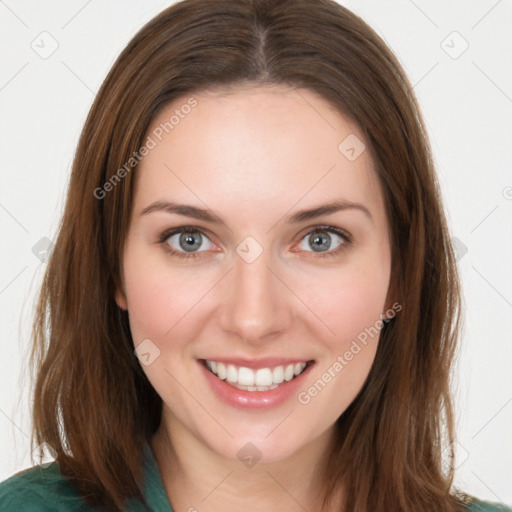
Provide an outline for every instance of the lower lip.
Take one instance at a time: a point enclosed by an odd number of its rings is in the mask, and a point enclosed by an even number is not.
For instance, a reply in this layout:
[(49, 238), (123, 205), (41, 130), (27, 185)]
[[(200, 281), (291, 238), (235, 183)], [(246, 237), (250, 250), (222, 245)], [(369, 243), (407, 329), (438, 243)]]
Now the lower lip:
[(202, 360), (197, 360), (200, 366), (206, 379), (214, 393), (224, 402), (231, 406), (242, 409), (264, 409), (278, 406), (289, 400), (291, 396), (297, 394), (311, 368), (314, 364), (309, 364), (301, 374), (289, 381), (285, 381), (276, 388), (268, 391), (250, 391), (240, 390), (228, 384), (209, 371)]

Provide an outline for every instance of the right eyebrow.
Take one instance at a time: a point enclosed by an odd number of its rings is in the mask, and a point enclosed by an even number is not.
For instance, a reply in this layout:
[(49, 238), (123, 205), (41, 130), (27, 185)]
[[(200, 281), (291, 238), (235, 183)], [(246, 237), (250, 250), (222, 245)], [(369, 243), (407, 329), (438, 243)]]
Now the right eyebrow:
[(210, 210), (196, 207), (191, 205), (177, 203), (166, 201), (157, 201), (144, 208), (139, 215), (145, 215), (157, 211), (163, 211), (172, 214), (176, 214), (190, 217), (220, 225), (227, 227), (226, 223), (217, 215)]

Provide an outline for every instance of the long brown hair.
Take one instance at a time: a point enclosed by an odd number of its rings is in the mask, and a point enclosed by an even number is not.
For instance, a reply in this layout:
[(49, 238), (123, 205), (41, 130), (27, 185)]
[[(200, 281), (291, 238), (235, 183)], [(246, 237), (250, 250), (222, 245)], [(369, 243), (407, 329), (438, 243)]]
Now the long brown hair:
[(163, 403), (145, 376), (134, 353), (127, 313), (118, 307), (113, 295), (121, 280), (122, 251), (130, 218), (136, 162), (125, 166), (144, 143), (149, 124), (162, 107), (175, 98), (214, 87), (223, 88), (244, 84), (281, 84), (313, 90), (361, 127), (383, 188), (392, 239), (392, 285), (389, 290), (404, 309), (383, 328), (374, 364), (361, 391), (336, 423), (336, 443), (325, 462), (325, 507), (343, 483), (345, 510), (361, 512), (435, 510), (441, 512), (459, 510), (458, 499), (452, 495), (453, 468), (442, 464), (442, 449), (454, 442), (454, 423), (449, 383), (461, 313), (458, 276), (426, 132), (413, 90), (396, 58), (374, 31), (353, 13), (331, 0), (187, 0), (170, 6), (144, 26), (123, 50), (99, 90), (86, 121), (74, 159), (64, 215), (42, 285), (34, 327), (31, 366), (35, 374), (32, 447), (46, 441), (56, 451), (61, 473), (71, 479), (89, 504), (119, 511), (129, 498), (143, 500), (141, 485), (142, 449), (159, 425)]

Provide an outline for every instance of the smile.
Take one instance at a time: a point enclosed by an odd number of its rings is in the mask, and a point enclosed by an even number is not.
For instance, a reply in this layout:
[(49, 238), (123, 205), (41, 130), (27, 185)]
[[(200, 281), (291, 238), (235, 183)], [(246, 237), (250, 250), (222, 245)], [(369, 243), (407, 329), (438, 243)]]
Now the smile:
[(205, 365), (210, 372), (223, 381), (235, 388), (246, 391), (261, 392), (272, 390), (277, 388), (284, 382), (288, 382), (300, 375), (305, 369), (308, 364), (308, 361), (285, 365), (280, 365), (272, 367), (266, 367), (255, 369), (209, 360), (203, 360)]

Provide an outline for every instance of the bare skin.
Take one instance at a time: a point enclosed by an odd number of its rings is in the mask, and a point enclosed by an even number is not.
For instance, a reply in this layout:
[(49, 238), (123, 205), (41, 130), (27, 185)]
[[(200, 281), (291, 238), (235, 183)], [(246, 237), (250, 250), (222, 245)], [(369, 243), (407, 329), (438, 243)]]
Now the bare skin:
[[(313, 472), (328, 449), (336, 420), (351, 403), (368, 377), (378, 344), (378, 335), (369, 338), (356, 354), (352, 344), (364, 329), (375, 325), (392, 305), (388, 297), (391, 269), (391, 249), (383, 196), (369, 151), (363, 151), (353, 162), (339, 146), (349, 134), (365, 141), (358, 127), (310, 90), (279, 86), (238, 88), (222, 93), (207, 91), (193, 95), (198, 103), (147, 155), (138, 167), (133, 213), (124, 250), (123, 287), (115, 293), (119, 306), (128, 310), (135, 347), (147, 338), (161, 352), (144, 371), (164, 402), (163, 421), (152, 442), (166, 491), (175, 512), (288, 511), (320, 511), (320, 483)], [(197, 360), (225, 357), (260, 358), (273, 356), (315, 360), (302, 388), (302, 401), (295, 395), (280, 405), (261, 410), (242, 410), (222, 402), (210, 387)], [(207, 209), (222, 218), (226, 225), (163, 211), (141, 212), (155, 201), (171, 201)], [(292, 224), (286, 219), (298, 211), (341, 200), (360, 205), (367, 209), (352, 207)], [(188, 255), (177, 233), (160, 242), (161, 233), (188, 225), (199, 231), (201, 245), (187, 260), (165, 249)], [(236, 454), (250, 441), (262, 456), (251, 468), (244, 465)], [(188, 95), (165, 107), (154, 120), (148, 134), (188, 100)], [(245, 237), (252, 237), (250, 251), (263, 250), (250, 264), (236, 250)], [(326, 238), (320, 252), (311, 236), (320, 226), (319, 235)], [(329, 382), (317, 393), (307, 391), (320, 379)], [(324, 227), (337, 227), (350, 235), (350, 241)], [(342, 370), (334, 369), (339, 356), (344, 356)]]

